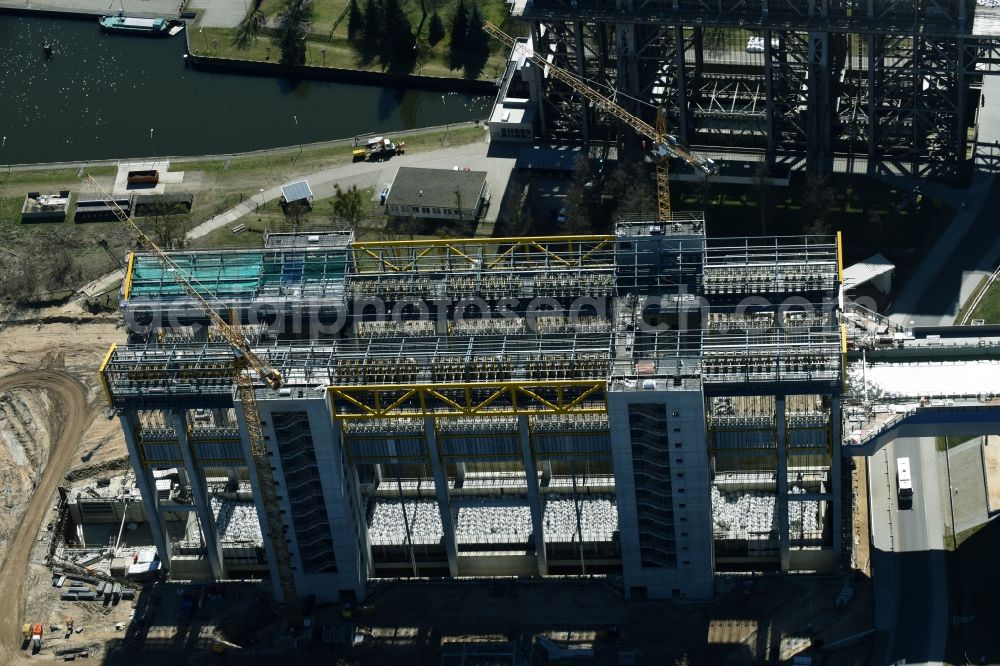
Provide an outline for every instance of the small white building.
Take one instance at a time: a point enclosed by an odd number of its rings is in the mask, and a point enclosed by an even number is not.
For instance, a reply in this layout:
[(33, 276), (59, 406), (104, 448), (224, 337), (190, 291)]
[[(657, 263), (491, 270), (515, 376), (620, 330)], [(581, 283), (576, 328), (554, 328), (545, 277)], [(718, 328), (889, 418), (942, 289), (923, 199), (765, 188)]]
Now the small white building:
[(301, 180), (290, 183), (281, 186), (282, 197), (286, 203), (291, 204), (292, 203), (301, 202), (306, 205), (311, 205), (314, 195), (307, 180)]
[(888, 294), (891, 290), (892, 274), (895, 268), (894, 264), (879, 252), (863, 261), (845, 268), (843, 272), (843, 286), (845, 291), (855, 288), (870, 282), (877, 290), (884, 294)]
[(531, 100), (519, 98), (505, 98), (494, 107), (489, 123), (491, 141), (532, 142), (535, 134), (535, 109), (529, 106)]
[(386, 200), (386, 210), (389, 215), (400, 217), (411, 217), (419, 219), (454, 219), (466, 221), (476, 220), (489, 200), (489, 189), (484, 171), (470, 171), (401, 167), (398, 171)]
[[(514, 49), (511, 53), (488, 124), (491, 142), (517, 142), (528, 143), (532, 142), (537, 131), (537, 108), (532, 99), (538, 96), (532, 92), (535, 88), (540, 91), (540, 83), (537, 69), (520, 49)], [(531, 40), (520, 39), (521, 44), (530, 51), (532, 49)]]

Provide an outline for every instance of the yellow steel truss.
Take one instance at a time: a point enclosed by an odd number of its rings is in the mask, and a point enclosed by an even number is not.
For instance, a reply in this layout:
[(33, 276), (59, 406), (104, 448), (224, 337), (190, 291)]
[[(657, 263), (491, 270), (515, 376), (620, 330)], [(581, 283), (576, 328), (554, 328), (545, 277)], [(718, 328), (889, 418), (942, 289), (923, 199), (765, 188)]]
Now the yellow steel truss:
[(843, 263), (842, 240), (842, 232), (837, 230), (836, 235), (837, 267), (838, 273), (838, 284), (843, 284)]
[(125, 275), (123, 293), (123, 300), (128, 300), (130, 293), (132, 284), (135, 261), (135, 253), (130, 251)]
[[(659, 219), (664, 221), (672, 219), (672, 214), (670, 196), (669, 169), (669, 160), (666, 154), (657, 160), (656, 164), (658, 207)], [(656, 130), (660, 136), (667, 136), (665, 112), (663, 108), (659, 108), (657, 113), (656, 126)]]
[(485, 416), (535, 415), (548, 414), (585, 414), (606, 413), (606, 382), (602, 380), (548, 380), (544, 381), (476, 382), (404, 385), (345, 385), (328, 387), (334, 417), (341, 419)]
[(496, 269), (504, 266), (543, 265), (568, 268), (573, 267), (613, 266), (613, 259), (597, 260), (601, 251), (611, 252), (614, 247), (614, 237), (609, 235), (579, 235), (527, 237), (447, 239), (439, 240), (354, 242), (351, 246), (357, 273), (403, 272), (429, 270), (462, 269)]
[(105, 356), (100, 366), (98, 371), (102, 387), (109, 407), (113, 407), (113, 395), (111, 390), (109, 381), (106, 374), (107, 367), (117, 347), (117, 344), (112, 344)]

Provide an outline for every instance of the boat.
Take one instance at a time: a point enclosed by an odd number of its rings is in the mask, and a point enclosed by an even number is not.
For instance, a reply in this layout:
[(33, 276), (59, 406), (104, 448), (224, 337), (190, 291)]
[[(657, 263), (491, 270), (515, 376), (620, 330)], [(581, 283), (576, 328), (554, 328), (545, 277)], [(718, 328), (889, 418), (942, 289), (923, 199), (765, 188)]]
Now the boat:
[(103, 16), (99, 18), (99, 23), (103, 32), (112, 33), (159, 36), (164, 36), (168, 35), (171, 24), (169, 20), (160, 17), (156, 18), (148, 18), (130, 17), (120, 13), (112, 16)]

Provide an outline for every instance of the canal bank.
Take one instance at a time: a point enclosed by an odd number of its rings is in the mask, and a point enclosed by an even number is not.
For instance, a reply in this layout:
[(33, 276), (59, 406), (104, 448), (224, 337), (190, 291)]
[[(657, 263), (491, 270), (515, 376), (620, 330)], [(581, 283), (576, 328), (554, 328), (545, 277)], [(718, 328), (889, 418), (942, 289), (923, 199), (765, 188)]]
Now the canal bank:
[(475, 79), (465, 79), (384, 72), (374, 72), (362, 70), (301, 65), (285, 65), (275, 62), (265, 62), (198, 55), (191, 51), (190, 30), (185, 30), (186, 60), (190, 66), (207, 71), (253, 75), (257, 76), (324, 81), (425, 90), (430, 91), (495, 96), (498, 90), (497, 82)]
[[(248, 158), (284, 158), (301, 152), (306, 154), (317, 151), (343, 149), (345, 153), (357, 143), (374, 133), (368, 133), (355, 136), (334, 139), (306, 144), (238, 152), (207, 155), (161, 155), (155, 159), (168, 161), (179, 168), (191, 163), (199, 163), (236, 161)], [(0, 168), (0, 187), (4, 186), (4, 174), (22, 172), (76, 169), (85, 173), (88, 169), (103, 167), (117, 167), (122, 160), (118, 159), (107, 159), (103, 160), (91, 160), (18, 164), (3, 164)], [(485, 125), (472, 121), (407, 130), (402, 130), (393, 134), (393, 138), (412, 142), (412, 138), (432, 134), (444, 133), (440, 146), (450, 145), (448, 138), (449, 133), (478, 127), (483, 129), (484, 139), (488, 139)]]
[[(284, 65), (279, 63), (201, 55), (191, 48), (191, 29), (194, 24), (184, 13), (185, 30), (181, 34), (185, 43), (185, 65), (204, 71), (265, 77), (345, 83), (442, 92), (454, 92), (475, 95), (495, 95), (498, 89), (496, 82), (491, 80), (458, 78), (370, 71), (356, 69), (301, 65)], [(103, 0), (55, 0), (57, 4), (20, 3), (9, 0), (0, 0), (0, 15), (31, 16), (73, 20), (90, 21), (114, 11), (113, 4), (106, 8), (95, 8), (95, 4), (103, 5)], [(141, 11), (129, 11), (127, 15), (148, 18), (177, 16), (177, 7), (167, 8), (162, 12), (155, 11), (156, 5), (174, 5), (173, 0), (145, 0)]]
[[(78, 12), (74, 18), (0, 14), (0, 133), (7, 138), (0, 148), (0, 165), (30, 163), (232, 153), (325, 141), (373, 132), (386, 133), (486, 118), (494, 100), (492, 89), (485, 93), (417, 89), (415, 80), (406, 80), (407, 86), (376, 86), (372, 76), (365, 84), (292, 77), (269, 67), (250, 72), (254, 64), (221, 63), (218, 71), (205, 61), (186, 66), (187, 40), (102, 35), (91, 15)], [(45, 60), (40, 44), (51, 43), (54, 57)], [(301, 73), (319, 75), (316, 67)]]

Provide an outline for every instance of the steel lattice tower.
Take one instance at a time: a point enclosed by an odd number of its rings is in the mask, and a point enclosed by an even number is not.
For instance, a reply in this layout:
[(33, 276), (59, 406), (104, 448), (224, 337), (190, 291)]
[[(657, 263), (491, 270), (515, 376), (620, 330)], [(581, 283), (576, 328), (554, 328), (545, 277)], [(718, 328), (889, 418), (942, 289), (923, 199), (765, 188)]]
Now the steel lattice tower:
[[(533, 47), (554, 63), (618, 93), (619, 102), (651, 123), (658, 105), (664, 105), (671, 130), (687, 145), (723, 153), (766, 156), (768, 163), (820, 173), (839, 172), (945, 177), (957, 177), (966, 163), (969, 129), (975, 123), (980, 75), (995, 70), (996, 34), (988, 9), (960, 0), (790, 0), (517, 0), (511, 13), (530, 22)], [(616, 143), (626, 151), (640, 141), (586, 107), (578, 96), (561, 84), (545, 79), (534, 91), (540, 105), (542, 135), (557, 141)]]

